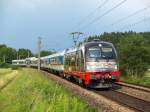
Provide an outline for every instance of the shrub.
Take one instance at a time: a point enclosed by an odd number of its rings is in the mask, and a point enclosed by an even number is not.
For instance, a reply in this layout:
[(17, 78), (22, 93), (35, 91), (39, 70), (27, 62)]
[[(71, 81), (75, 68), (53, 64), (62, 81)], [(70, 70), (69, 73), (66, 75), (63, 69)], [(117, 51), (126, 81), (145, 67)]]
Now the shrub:
[(11, 68), (12, 70), (16, 70), (20, 67), (13, 65), (11, 65), (7, 63), (0, 62), (0, 68)]
[(9, 68), (10, 65), (6, 63), (0, 62), (0, 68)]
[(118, 51), (119, 51), (119, 55), (120, 69), (124, 74), (127, 74), (133, 76), (139, 77), (143, 77), (143, 75), (147, 70), (149, 63), (150, 55), (149, 48), (146, 46), (146, 42), (144, 38), (140, 35), (139, 35), (132, 34), (127, 37), (121, 40), (120, 45)]
[(13, 65), (12, 65), (9, 67), (13, 70), (16, 70), (20, 67)]

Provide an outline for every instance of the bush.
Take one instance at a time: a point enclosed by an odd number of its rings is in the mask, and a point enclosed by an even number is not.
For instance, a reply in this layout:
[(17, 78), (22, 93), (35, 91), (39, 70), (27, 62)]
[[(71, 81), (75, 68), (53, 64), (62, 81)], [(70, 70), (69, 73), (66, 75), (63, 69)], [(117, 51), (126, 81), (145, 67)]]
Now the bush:
[(20, 67), (13, 65), (12, 65), (9, 67), (13, 70), (16, 70)]
[(11, 68), (12, 70), (16, 70), (20, 67), (13, 65), (11, 65), (7, 63), (0, 62), (0, 68)]
[(10, 65), (6, 63), (0, 62), (0, 68), (9, 68)]
[(149, 63), (150, 55), (149, 49), (146, 45), (146, 41), (145, 40), (141, 35), (132, 34), (127, 37), (121, 40), (120, 45), (118, 49), (119, 53), (119, 56), (120, 68), (123, 73), (126, 74), (133, 76), (139, 77), (143, 77), (143, 74), (147, 71)]

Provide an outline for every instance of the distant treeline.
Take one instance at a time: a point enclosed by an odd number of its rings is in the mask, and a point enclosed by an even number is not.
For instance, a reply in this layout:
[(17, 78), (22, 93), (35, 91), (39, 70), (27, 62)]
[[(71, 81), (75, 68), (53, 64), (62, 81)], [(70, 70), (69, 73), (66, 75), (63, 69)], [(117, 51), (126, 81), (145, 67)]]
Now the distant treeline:
[[(18, 59), (24, 59), (28, 57), (33, 57), (33, 56), (37, 57), (37, 54), (32, 53), (31, 50), (27, 49), (21, 48), (17, 50), (13, 48), (7, 46), (3, 44), (4, 45), (0, 45), (0, 63), (8, 63), (9, 64), (13, 61), (11, 60)], [(41, 52), (41, 56), (46, 56), (51, 54), (54, 52), (50, 51), (42, 50)]]
[(150, 66), (150, 32), (137, 33), (135, 32), (129, 31), (131, 32), (123, 32), (125, 33), (120, 32), (114, 33), (116, 32), (108, 33), (104, 33), (100, 35), (91, 36), (85, 39), (84, 42), (92, 41), (94, 39), (98, 39), (102, 41), (107, 41), (113, 43), (117, 50), (118, 54), (119, 63), (120, 67), (120, 71), (125, 75), (126, 74), (138, 77), (141, 77), (147, 70)]

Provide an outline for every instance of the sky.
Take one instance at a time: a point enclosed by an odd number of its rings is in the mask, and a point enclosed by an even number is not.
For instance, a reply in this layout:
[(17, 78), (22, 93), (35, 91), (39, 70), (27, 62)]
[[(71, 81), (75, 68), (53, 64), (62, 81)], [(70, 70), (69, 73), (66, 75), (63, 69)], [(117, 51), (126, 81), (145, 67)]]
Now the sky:
[[(52, 49), (58, 51), (68, 48), (72, 47), (73, 45), (72, 37), (70, 33), (75, 31), (79, 31), (85, 34), (81, 35), (79, 40), (81, 41), (87, 37), (93, 35), (98, 35), (104, 32), (122, 31), (127, 31), (132, 30), (137, 32), (141, 32), (150, 31), (150, 0), (0, 0), (0, 44), (5, 44), (16, 49), (21, 48), (26, 48), (31, 49), (35, 54), (37, 51), (37, 38), (40, 36), (42, 39), (42, 49), (48, 50)], [(141, 9), (145, 9), (134, 15), (127, 18), (126, 17)], [(111, 9), (121, 2), (124, 1), (118, 8)], [(122, 22), (118, 22), (121, 18), (125, 18)], [(134, 23), (140, 23), (135, 25)]]

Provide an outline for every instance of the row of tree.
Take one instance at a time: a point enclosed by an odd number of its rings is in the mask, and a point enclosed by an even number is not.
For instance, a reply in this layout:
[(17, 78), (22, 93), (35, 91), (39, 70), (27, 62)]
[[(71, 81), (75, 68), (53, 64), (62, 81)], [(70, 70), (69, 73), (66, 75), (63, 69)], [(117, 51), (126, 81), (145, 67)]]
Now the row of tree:
[[(32, 51), (31, 50), (22, 48), (17, 50), (13, 48), (9, 47), (5, 45), (0, 45), (0, 62), (9, 63), (13, 62), (12, 61), (12, 60), (17, 59), (24, 59), (28, 57), (33, 57), (33, 56), (37, 57), (37, 54), (32, 53)], [(54, 52), (50, 51), (42, 50), (41, 52), (41, 56), (46, 56), (51, 54)]]
[(149, 66), (150, 68), (150, 32), (138, 33), (130, 31), (131, 32), (123, 32), (125, 33), (120, 32), (114, 33), (116, 32), (108, 33), (104, 33), (101, 35), (91, 36), (85, 39), (84, 42), (92, 41), (94, 39), (98, 39), (102, 41), (107, 41), (113, 43), (117, 50), (118, 54), (118, 58), (120, 67), (120, 71), (124, 74), (127, 74), (138, 77), (144, 76), (143, 75), (147, 70)]

